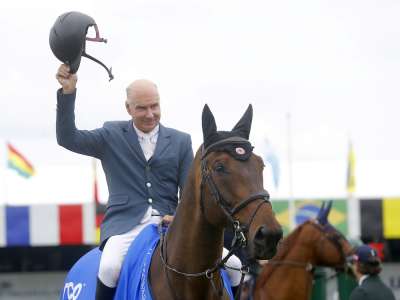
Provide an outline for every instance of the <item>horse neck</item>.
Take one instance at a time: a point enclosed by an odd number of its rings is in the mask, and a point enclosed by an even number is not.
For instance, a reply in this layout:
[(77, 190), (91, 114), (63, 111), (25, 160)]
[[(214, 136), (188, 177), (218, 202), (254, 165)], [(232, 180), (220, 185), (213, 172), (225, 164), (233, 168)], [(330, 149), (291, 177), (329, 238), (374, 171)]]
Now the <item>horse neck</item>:
[[(312, 251), (307, 251), (308, 248), (312, 249), (308, 244), (297, 246), (298, 241), (302, 239), (302, 225), (283, 240), (283, 245), (273, 259), (271, 259), (271, 263), (266, 265), (258, 280), (257, 285), (262, 290), (258, 293), (269, 295), (271, 299), (288, 300), (295, 299), (299, 300), (308, 299), (311, 292), (312, 274), (311, 272), (306, 270), (306, 264), (311, 262), (314, 266), (314, 260), (312, 256)], [(298, 263), (302, 265), (293, 265), (290, 263)]]
[(223, 228), (219, 228), (211, 225), (206, 219), (200, 207), (200, 191), (197, 184), (192, 170), (191, 174), (189, 175), (179, 204), (173, 221), (168, 231), (167, 238), (167, 244), (168, 262), (172, 265), (187, 272), (200, 272), (212, 267), (221, 259), (223, 243)]
[(287, 240), (287, 246), (286, 244), (287, 249), (286, 254), (283, 259), (285, 261), (295, 261), (301, 263), (310, 263), (315, 264), (315, 259), (313, 256), (313, 246), (310, 240), (305, 241), (308, 237), (304, 235), (304, 226), (300, 226), (294, 233), (293, 231), (293, 236), (289, 236)]
[(310, 263), (314, 265), (316, 260), (313, 257), (313, 251), (307, 250), (312, 248), (310, 245), (297, 242), (303, 239), (302, 234), (304, 226), (300, 226), (293, 232), (286, 237), (282, 242), (282, 246), (274, 257), (271, 261), (271, 263), (266, 265), (265, 269), (265, 278), (273, 276), (274, 271), (281, 269), (286, 266), (290, 268), (300, 268), (289, 265), (292, 262), (303, 264)]

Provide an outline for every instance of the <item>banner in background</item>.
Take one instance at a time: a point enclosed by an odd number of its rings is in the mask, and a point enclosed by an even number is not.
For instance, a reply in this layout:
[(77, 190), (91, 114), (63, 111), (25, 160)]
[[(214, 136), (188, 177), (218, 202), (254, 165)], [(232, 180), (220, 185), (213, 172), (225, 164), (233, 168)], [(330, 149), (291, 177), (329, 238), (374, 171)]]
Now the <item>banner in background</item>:
[(330, 223), (334, 226), (342, 233), (346, 236), (348, 234), (347, 213), (347, 205), (346, 200), (342, 199), (306, 199), (302, 200), (295, 200), (295, 222), (297, 226), (303, 223), (309, 219), (316, 217), (321, 206), (323, 202), (331, 200), (333, 201), (331, 210), (328, 218)]
[(95, 244), (95, 205), (92, 203), (85, 204), (69, 205), (42, 205), (20, 206), (0, 206), (0, 238), (0, 247), (17, 246), (45, 246)]
[(275, 213), (278, 221), (281, 225), (285, 236), (286, 235), (290, 232), (290, 225), (289, 206), (289, 202), (285, 200), (286, 201), (272, 201), (272, 206)]
[(364, 199), (360, 201), (361, 228), (361, 237), (366, 240), (373, 241), (381, 241), (383, 238), (382, 213), (382, 208), (381, 199)]
[(400, 198), (383, 198), (383, 234), (385, 238), (390, 239), (400, 239)]
[(381, 241), (384, 239), (400, 239), (400, 198), (376, 198), (374, 199), (360, 199), (361, 232), (361, 237), (366, 240), (376, 242)]

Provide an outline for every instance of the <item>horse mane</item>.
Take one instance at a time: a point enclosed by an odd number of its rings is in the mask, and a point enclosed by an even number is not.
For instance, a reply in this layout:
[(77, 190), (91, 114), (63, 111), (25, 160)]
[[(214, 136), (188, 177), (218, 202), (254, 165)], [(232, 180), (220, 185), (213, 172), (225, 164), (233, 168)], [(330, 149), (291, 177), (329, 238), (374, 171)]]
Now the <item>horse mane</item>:
[(259, 277), (260, 279), (260, 284), (263, 285), (268, 278), (278, 265), (273, 263), (274, 261), (282, 261), (286, 257), (288, 253), (292, 248), (292, 246), (298, 238), (305, 224), (309, 223), (307, 222), (306, 222), (299, 226), (286, 237), (282, 240), (279, 247), (278, 246), (278, 251), (274, 257), (270, 260), (268, 262), (264, 267), (262, 272)]
[(202, 147), (201, 145), (195, 153), (193, 160), (190, 167), (181, 191), (180, 191), (178, 207), (183, 201), (187, 202), (188, 201), (192, 203), (200, 196), (200, 189), (196, 189), (196, 187), (200, 187), (201, 177), (198, 171), (200, 167), (201, 151)]

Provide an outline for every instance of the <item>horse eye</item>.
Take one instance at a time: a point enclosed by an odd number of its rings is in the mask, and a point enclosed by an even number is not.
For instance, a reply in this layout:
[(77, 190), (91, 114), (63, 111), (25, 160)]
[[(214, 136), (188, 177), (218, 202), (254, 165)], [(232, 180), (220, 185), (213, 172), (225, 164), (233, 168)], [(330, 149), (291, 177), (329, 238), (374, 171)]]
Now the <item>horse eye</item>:
[(217, 164), (214, 169), (214, 171), (221, 173), (225, 172), (225, 166), (222, 164)]

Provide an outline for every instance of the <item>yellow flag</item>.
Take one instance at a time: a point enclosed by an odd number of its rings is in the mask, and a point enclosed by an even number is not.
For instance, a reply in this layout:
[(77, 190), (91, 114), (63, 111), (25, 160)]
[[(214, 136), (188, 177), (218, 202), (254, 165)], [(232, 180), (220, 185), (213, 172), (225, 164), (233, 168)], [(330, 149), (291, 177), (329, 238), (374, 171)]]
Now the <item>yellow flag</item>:
[(356, 184), (355, 177), (355, 156), (352, 144), (350, 141), (349, 146), (348, 158), (347, 173), (347, 190), (349, 194), (353, 194), (355, 191)]

